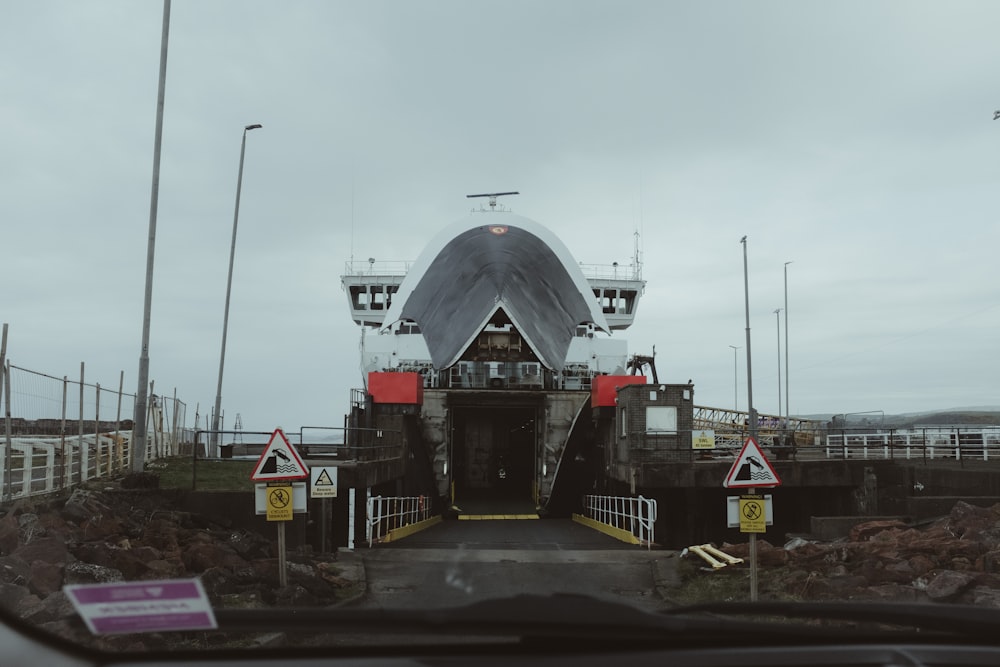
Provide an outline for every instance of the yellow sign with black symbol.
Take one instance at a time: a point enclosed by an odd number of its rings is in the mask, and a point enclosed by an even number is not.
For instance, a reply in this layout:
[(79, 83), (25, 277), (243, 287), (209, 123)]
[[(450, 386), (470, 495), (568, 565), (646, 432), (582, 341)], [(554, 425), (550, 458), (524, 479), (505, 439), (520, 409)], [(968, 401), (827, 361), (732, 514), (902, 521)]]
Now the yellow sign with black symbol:
[(766, 502), (763, 496), (757, 495), (741, 495), (739, 499), (739, 527), (741, 533), (766, 533)]
[(697, 450), (709, 450), (715, 448), (715, 435), (714, 430), (697, 430), (692, 432), (692, 449)]
[(293, 506), (293, 490), (291, 485), (268, 486), (265, 493), (266, 511), (266, 517), (267, 521), (288, 521), (293, 520), (294, 509)]

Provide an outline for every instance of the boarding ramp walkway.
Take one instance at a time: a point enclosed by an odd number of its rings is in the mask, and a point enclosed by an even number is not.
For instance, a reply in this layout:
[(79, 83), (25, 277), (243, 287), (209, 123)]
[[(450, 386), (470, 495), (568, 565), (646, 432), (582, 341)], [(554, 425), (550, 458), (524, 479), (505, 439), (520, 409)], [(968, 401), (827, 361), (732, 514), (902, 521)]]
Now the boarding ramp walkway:
[(560, 535), (592, 536), (585, 543), (611, 548), (640, 545), (650, 550), (655, 544), (654, 529), (657, 516), (657, 503), (656, 499), (590, 495), (584, 497), (583, 508), (570, 519), (540, 519), (536, 512), (519, 514), (500, 511), (484, 514), (462, 514), (454, 521), (442, 521), (442, 517), (431, 512), (430, 499), (422, 496), (410, 497), (369, 497), (367, 503), (366, 534), (368, 546), (395, 544), (406, 538), (407, 545), (420, 544), (430, 539), (435, 545), (445, 541), (464, 543), (472, 535), (497, 535), (489, 540), (495, 542), (511, 530), (520, 535), (534, 535), (546, 543), (559, 543)]

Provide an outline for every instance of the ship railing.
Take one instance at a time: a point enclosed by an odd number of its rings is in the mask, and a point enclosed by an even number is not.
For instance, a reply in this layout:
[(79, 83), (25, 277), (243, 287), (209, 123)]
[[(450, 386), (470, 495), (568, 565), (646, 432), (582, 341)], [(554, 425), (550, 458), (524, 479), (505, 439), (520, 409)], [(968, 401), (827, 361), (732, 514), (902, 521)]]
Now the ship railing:
[[(523, 372), (521, 368), (524, 362), (509, 361), (500, 366), (494, 365), (490, 367), (490, 362), (466, 362), (437, 373), (436, 386), (457, 389), (509, 389), (538, 390), (555, 388), (558, 383), (556, 373), (538, 366), (537, 372)], [(434, 385), (434, 382), (425, 380), (425, 386)]]
[(633, 263), (622, 265), (616, 263), (608, 264), (590, 264), (580, 263), (579, 266), (585, 278), (589, 280), (634, 281), (641, 281), (641, 267)]
[(386, 261), (380, 260), (369, 259), (365, 260), (349, 260), (345, 263), (344, 276), (371, 275), (401, 276), (407, 274), (413, 263), (412, 261)]

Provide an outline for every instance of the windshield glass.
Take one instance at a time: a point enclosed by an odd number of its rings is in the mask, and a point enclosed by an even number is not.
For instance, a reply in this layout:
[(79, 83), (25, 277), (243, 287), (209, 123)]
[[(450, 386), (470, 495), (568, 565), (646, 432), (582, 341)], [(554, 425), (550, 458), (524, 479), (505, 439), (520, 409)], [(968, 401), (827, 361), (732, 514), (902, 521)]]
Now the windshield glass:
[[(679, 606), (739, 602), (933, 603), (1000, 608), (1000, 415), (997, 278), (1000, 93), (989, 89), (1000, 54), (1000, 6), (981, 2), (465, 2), (45, 2), (7, 5), (0, 26), (2, 113), (3, 324), (0, 449), (0, 606), (11, 624), (25, 623), (50, 637), (113, 652), (513, 641), (530, 633), (618, 638), (671, 630), (694, 646), (712, 634)], [(774, 609), (740, 619), (790, 625), (794, 614)], [(887, 616), (883, 625), (922, 626), (919, 618)]]

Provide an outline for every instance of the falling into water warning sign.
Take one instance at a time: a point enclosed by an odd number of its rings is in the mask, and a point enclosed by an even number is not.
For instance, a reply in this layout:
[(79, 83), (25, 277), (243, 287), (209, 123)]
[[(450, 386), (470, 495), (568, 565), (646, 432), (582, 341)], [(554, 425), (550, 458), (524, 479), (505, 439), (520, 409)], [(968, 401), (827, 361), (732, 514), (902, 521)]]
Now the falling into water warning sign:
[(724, 487), (731, 488), (771, 487), (779, 486), (781, 482), (770, 463), (763, 453), (755, 439), (749, 436), (724, 481)]
[(290, 444), (281, 429), (276, 429), (256, 465), (251, 475), (251, 480), (257, 482), (303, 479), (309, 476), (309, 472), (298, 454)]

